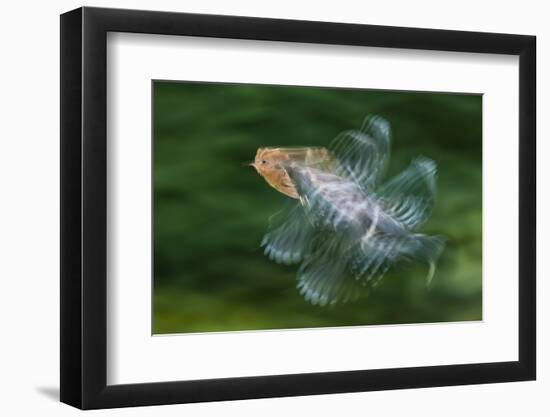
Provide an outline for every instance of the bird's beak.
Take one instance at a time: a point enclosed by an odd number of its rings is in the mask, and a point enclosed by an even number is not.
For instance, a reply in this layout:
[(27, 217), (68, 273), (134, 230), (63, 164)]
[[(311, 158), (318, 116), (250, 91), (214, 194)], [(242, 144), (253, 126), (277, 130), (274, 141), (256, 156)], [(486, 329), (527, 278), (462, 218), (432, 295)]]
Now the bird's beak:
[(246, 162), (242, 163), (242, 166), (250, 166), (256, 168), (255, 161), (250, 161), (252, 162)]

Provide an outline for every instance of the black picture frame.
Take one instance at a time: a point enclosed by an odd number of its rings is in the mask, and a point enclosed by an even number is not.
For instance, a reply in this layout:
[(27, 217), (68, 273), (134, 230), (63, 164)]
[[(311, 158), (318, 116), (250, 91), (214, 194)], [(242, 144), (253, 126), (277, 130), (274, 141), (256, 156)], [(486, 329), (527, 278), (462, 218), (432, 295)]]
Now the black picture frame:
[[(536, 376), (536, 317), (535, 313), (536, 231), (536, 147), (535, 143), (536, 71), (536, 38), (532, 36), (303, 21), (83, 7), (61, 15), (61, 366), (61, 401), (82, 409), (88, 409), (335, 393), (533, 380)], [(519, 56), (519, 323), (519, 361), (504, 362), (265, 376), (118, 385), (107, 386), (107, 300), (106, 246), (107, 242), (106, 41), (108, 32), (122, 32), (278, 41), (515, 55)]]

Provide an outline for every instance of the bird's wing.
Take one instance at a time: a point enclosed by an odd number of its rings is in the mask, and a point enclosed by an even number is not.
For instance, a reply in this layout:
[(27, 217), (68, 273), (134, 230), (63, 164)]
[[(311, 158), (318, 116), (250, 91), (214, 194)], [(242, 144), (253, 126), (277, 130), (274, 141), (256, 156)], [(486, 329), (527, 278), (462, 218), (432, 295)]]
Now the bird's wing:
[(288, 161), (297, 163), (306, 166), (322, 169), (329, 166), (332, 159), (330, 152), (324, 147), (283, 147), (279, 148), (275, 148), (278, 152), (286, 157)]
[(368, 201), (363, 191), (357, 184), (350, 180), (321, 170), (293, 164), (287, 167), (288, 174), (295, 186), (306, 214), (314, 226), (324, 230), (326, 229), (342, 233), (360, 233), (363, 224), (364, 218), (368, 213)]
[(315, 305), (325, 306), (330, 304), (343, 303), (354, 300), (368, 292), (368, 288), (353, 278), (348, 271), (348, 264), (353, 247), (349, 245), (349, 242), (334, 234), (318, 234), (312, 243), (311, 251), (301, 264), (297, 276), (298, 281), (297, 286), (299, 292), (306, 300)]
[(435, 274), (437, 262), (445, 246), (445, 238), (441, 236), (431, 236), (414, 233), (404, 233), (397, 235), (375, 235), (362, 241), (351, 254), (350, 269), (357, 281), (372, 286), (376, 286), (390, 268), (398, 262), (414, 260), (426, 263), (429, 268), (426, 277), (426, 283), (430, 284)]
[(298, 272), (298, 289), (305, 299), (315, 305), (324, 305), (353, 300), (368, 289), (349, 275), (349, 262), (352, 249), (362, 232), (361, 215), (365, 210), (365, 196), (360, 187), (350, 180), (330, 173), (292, 163), (287, 169), (299, 195), (303, 210), (313, 230), (309, 236), (309, 243)]
[[(376, 226), (370, 234), (370, 225), (377, 225), (376, 213), (380, 206), (375, 205), (374, 216), (371, 213), (373, 205), (362, 190), (354, 182), (329, 173), (299, 166), (291, 166), (288, 170), (290, 176), (296, 186), (306, 217), (311, 221), (308, 226), (313, 224), (313, 230), (309, 232), (307, 249), (302, 253), (302, 262), (298, 271), (298, 289), (307, 301), (317, 305), (326, 305), (349, 301), (357, 298), (379, 282), (390, 267), (399, 261), (414, 259), (425, 262), (429, 265), (428, 282), (433, 276), (437, 260), (443, 249), (444, 238), (410, 233), (406, 229), (398, 228), (389, 233), (379, 232)], [(419, 177), (425, 180), (426, 174), (418, 175), (430, 165), (417, 159), (411, 172), (406, 172), (395, 181), (390, 181), (385, 189), (387, 201), (397, 201), (410, 194), (414, 196), (418, 191), (415, 187)], [(412, 221), (413, 217), (396, 210), (393, 214), (403, 222)], [(421, 210), (419, 216), (425, 212)]]
[(408, 230), (415, 230), (427, 220), (432, 211), (435, 200), (436, 184), (436, 163), (427, 158), (421, 157), (414, 160), (408, 168), (382, 185), (376, 192), (376, 198), (384, 211), (405, 226)]
[(391, 131), (389, 123), (383, 118), (379, 116), (367, 116), (360, 130), (351, 130), (343, 132), (334, 139), (328, 147), (337, 162), (335, 170), (336, 175), (345, 177), (358, 184), (366, 190), (374, 191), (384, 175), (389, 158), (390, 151)]
[(304, 254), (307, 249), (313, 229), (300, 203), (297, 202), (282, 210), (271, 218), (269, 228), (262, 241), (261, 246), (264, 247), (264, 253), (272, 260), (278, 263), (287, 264), (294, 264), (302, 261)]
[(301, 295), (312, 304), (321, 306), (352, 301), (363, 295), (368, 294), (370, 288), (376, 286), (384, 276), (388, 269), (397, 262), (414, 259), (425, 262), (429, 268), (426, 278), (428, 285), (434, 276), (438, 259), (442, 252), (445, 244), (445, 239), (440, 236), (429, 236), (421, 234), (383, 235), (375, 235), (369, 238), (367, 242), (353, 243), (336, 234), (328, 235), (319, 234), (314, 240), (310, 250), (298, 270), (298, 282), (297, 287)]
[(368, 294), (370, 288), (376, 286), (384, 276), (388, 269), (397, 262), (414, 259), (426, 263), (429, 268), (426, 278), (428, 285), (434, 276), (438, 259), (442, 252), (445, 244), (445, 239), (440, 236), (429, 236), (421, 234), (381, 235), (374, 235), (359, 243), (353, 243), (336, 234), (328, 235), (320, 234), (314, 241), (308, 254), (304, 259), (298, 271), (298, 290), (305, 299), (313, 304), (322, 306), (355, 300), (360, 296)]
[(351, 254), (350, 269), (357, 281), (364, 283), (371, 285), (376, 285), (391, 266), (401, 259), (401, 248), (405, 239), (405, 235), (392, 235), (374, 234), (372, 235), (366, 235), (362, 238), (360, 243)]

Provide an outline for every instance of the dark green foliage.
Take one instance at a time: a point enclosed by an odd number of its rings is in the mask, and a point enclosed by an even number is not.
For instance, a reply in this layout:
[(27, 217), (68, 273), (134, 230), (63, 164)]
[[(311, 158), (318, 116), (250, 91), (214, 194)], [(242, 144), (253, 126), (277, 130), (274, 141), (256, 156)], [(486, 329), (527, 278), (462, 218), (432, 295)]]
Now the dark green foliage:
[[(481, 151), (481, 96), (356, 90), (188, 83), (154, 82), (154, 272), (153, 333), (191, 332), (449, 321), (481, 319), (482, 202)], [(341, 130), (360, 127), (365, 114), (380, 114), (391, 122), (393, 133), (389, 176), (407, 167), (412, 158), (423, 154), (438, 163), (438, 198), (434, 213), (422, 232), (446, 235), (448, 241), (431, 288), (427, 290), (424, 278), (427, 271), (423, 265), (408, 264), (392, 269), (369, 297), (353, 303), (322, 308), (310, 305), (296, 291), (295, 267), (281, 266), (270, 262), (259, 247), (269, 217), (283, 206), (287, 198), (269, 187), (253, 169), (241, 164), (253, 159), (257, 148), (263, 146), (327, 145)]]

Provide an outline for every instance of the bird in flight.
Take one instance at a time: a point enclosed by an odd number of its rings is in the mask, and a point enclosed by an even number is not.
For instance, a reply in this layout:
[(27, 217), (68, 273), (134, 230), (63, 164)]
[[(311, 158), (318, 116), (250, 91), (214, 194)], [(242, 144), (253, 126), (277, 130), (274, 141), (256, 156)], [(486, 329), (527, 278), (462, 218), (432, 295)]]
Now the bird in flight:
[(427, 282), (431, 281), (435, 273), (437, 261), (444, 248), (446, 238), (419, 233), (418, 229), (425, 223), (431, 214), (435, 199), (436, 163), (430, 159), (421, 156), (413, 160), (408, 168), (389, 180), (383, 181), (390, 154), (391, 131), (389, 123), (380, 116), (367, 116), (360, 129), (344, 131), (333, 140), (328, 147), (266, 147), (258, 149), (254, 160), (251, 164), (270, 186), (291, 199), (294, 203), (273, 217), (261, 244), (267, 257), (275, 262), (285, 264), (298, 264), (297, 287), (302, 296), (313, 304), (322, 306), (356, 300), (378, 284), (388, 269), (400, 262), (414, 260), (426, 263), (428, 267)]

